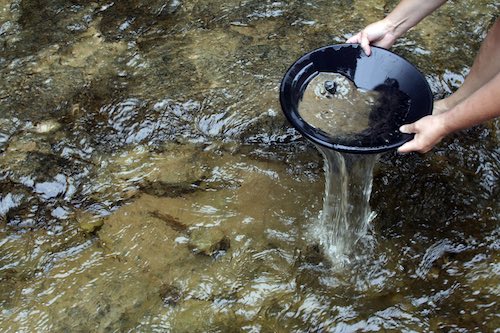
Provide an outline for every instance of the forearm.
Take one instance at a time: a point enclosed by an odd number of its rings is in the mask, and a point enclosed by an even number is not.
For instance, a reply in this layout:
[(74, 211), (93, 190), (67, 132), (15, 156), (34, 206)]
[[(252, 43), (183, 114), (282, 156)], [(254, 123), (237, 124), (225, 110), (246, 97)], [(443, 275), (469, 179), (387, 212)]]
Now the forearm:
[(447, 133), (449, 133), (477, 125), (486, 121), (500, 116), (500, 71), (490, 81), (474, 92), (474, 93), (447, 112), (435, 116), (444, 124)]
[(422, 20), (424, 18), (447, 1), (448, 0), (402, 0), (388, 16), (384, 19), (390, 26), (394, 35), (399, 37)]

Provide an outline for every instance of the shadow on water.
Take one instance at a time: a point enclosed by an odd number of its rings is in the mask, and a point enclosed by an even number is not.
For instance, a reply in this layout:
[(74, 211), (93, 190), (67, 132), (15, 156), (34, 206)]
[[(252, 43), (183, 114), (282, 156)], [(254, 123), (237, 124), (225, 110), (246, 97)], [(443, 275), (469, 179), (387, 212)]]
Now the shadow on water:
[[(330, 43), (343, 42), (349, 34), (380, 17), (394, 5), (394, 1), (307, 2), (207, 1), (48, 2), (9, 0), (0, 2), (0, 287), (0, 330), (4, 332), (37, 331), (269, 332), (416, 331), (494, 331), (498, 325), (497, 313), (498, 277), (498, 182), (499, 176), (498, 121), (450, 136), (440, 147), (425, 156), (384, 154), (375, 167), (370, 206), (377, 215), (373, 222), (374, 246), (344, 270), (336, 270), (308, 237), (308, 228), (321, 211), (324, 188), (323, 161), (317, 151), (288, 126), (278, 107), (278, 84), (287, 67), (305, 52)], [(466, 1), (447, 5), (399, 41), (393, 49), (425, 72), (436, 98), (453, 92), (463, 79), (484, 34), (498, 10), (497, 2)]]

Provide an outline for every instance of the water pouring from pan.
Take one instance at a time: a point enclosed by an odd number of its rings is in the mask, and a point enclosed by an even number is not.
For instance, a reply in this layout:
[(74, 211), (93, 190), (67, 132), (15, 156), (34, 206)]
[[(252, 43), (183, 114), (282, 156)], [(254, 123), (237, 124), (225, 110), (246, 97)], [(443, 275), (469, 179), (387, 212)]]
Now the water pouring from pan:
[(354, 44), (342, 44), (324, 47), (313, 51), (303, 56), (294, 63), (285, 74), (280, 87), (280, 102), (285, 115), (294, 128), (315, 145), (324, 157), (324, 167), (326, 180), (322, 211), (317, 221), (311, 228), (312, 235), (333, 262), (344, 263), (353, 259), (359, 247), (368, 247), (372, 239), (369, 234), (371, 221), (374, 215), (369, 206), (372, 183), (372, 172), (379, 154), (395, 149), (412, 139), (412, 135), (401, 133), (398, 128), (403, 124), (413, 122), (431, 113), (433, 104), (432, 93), (424, 76), (410, 63), (403, 58), (385, 49), (373, 47), (371, 57), (366, 56), (360, 47)]

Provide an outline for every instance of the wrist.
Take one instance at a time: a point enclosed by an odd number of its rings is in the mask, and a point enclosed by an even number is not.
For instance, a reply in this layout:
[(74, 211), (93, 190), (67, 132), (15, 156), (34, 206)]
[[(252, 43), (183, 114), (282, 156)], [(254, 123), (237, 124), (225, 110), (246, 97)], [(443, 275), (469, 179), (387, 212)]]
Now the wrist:
[(381, 21), (384, 23), (386, 35), (391, 37), (393, 42), (398, 38), (402, 36), (402, 35), (407, 31), (402, 28), (402, 25), (403, 21), (398, 21), (388, 16)]
[(386, 18), (383, 19), (387, 28), (387, 33), (388, 33), (394, 36), (394, 40), (400, 37), (406, 33), (411, 27), (410, 25), (406, 24), (408, 19), (405, 17), (401, 18), (397, 17), (393, 17), (389, 14)]
[(453, 126), (453, 122), (452, 120), (451, 122), (449, 110), (448, 112), (441, 113), (433, 116), (435, 120), (438, 130), (442, 135), (443, 137), (459, 129)]

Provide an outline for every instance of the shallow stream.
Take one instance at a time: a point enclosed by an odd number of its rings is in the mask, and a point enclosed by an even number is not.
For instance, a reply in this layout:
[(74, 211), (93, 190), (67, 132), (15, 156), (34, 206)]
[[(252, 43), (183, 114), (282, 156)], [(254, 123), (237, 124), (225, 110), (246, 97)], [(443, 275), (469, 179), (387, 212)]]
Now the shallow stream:
[[(277, 92), (282, 75), (299, 56), (317, 47), (345, 41), (350, 35), (391, 10), (397, 1), (368, 0), (328, 1), (182, 1), (66, 1), (0, 0), (0, 271), (0, 332), (499, 332), (500, 255), (499, 195), (500, 157), (498, 120), (452, 135), (427, 155), (385, 153), (375, 165), (370, 206), (375, 215), (370, 226), (373, 239), (368, 249), (357, 249), (359, 258), (345, 267), (334, 266), (309, 235), (323, 208), (324, 179), (323, 160), (318, 151), (291, 128), (281, 113)], [(448, 95), (460, 85), (489, 26), (499, 14), (499, 1), (465, 0), (451, 1), (398, 41), (392, 50), (410, 60), (426, 75), (436, 98)]]

